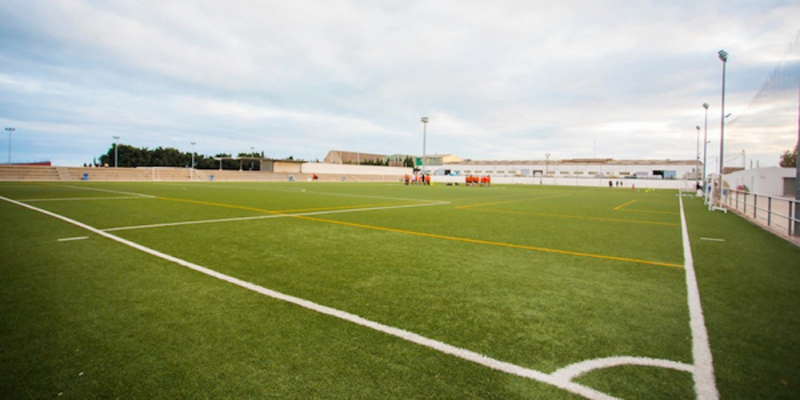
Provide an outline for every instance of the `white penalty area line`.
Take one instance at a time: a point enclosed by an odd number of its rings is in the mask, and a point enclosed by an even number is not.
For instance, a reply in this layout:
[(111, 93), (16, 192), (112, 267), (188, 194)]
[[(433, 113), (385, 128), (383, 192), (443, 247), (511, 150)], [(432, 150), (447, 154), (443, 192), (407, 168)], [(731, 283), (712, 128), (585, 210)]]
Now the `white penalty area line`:
[(102, 229), (106, 232), (167, 227), (201, 224), (218, 223), (279, 218), (306, 216), (326, 215), (331, 214), (371, 211), (406, 208), (412, 208), (451, 204), (448, 202), (434, 202), (436, 203), (415, 204), (378, 207), (361, 208), (338, 210), (331, 210), (300, 213), (271, 214), (246, 217), (240, 217), (217, 219), (188, 221), (154, 224), (121, 227)]
[(694, 267), (682, 196), (679, 196), (682, 238), (684, 253), (684, 266), (686, 279), (688, 303), (690, 314), (690, 324), (692, 335), (692, 347), (694, 366), (693, 374), (695, 390), (698, 399), (709, 400), (715, 400), (719, 398), (719, 394), (716, 385), (713, 364), (713, 360), (700, 299), (700, 294)]
[(64, 238), (57, 239), (58, 242), (67, 242), (71, 241), (84, 240), (90, 238), (87, 236), (82, 236), (78, 237), (74, 237)]
[(79, 189), (84, 190), (104, 192), (111, 193), (148, 198), (155, 198), (156, 196), (132, 192), (118, 191), (114, 190), (97, 188), (77, 186), (71, 185), (59, 185), (67, 188)]
[(275, 299), (291, 303), (304, 308), (365, 327), (447, 354), (499, 371), (549, 384), (593, 400), (610, 400), (615, 398), (606, 394), (585, 386), (572, 382), (567, 379), (491, 358), (472, 351), (454, 346), (404, 330), (366, 319), (357, 315), (322, 305), (300, 298), (272, 290), (210, 269), (152, 249), (58, 214), (23, 203), (0, 196), (1, 200), (44, 214), (82, 228), (91, 232), (132, 248), (212, 277)]

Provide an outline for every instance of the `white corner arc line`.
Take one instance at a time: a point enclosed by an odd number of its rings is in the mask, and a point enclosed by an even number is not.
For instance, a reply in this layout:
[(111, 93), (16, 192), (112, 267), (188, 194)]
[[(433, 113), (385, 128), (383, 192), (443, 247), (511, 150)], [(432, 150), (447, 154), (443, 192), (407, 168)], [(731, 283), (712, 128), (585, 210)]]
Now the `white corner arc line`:
[(404, 330), (366, 319), (357, 315), (322, 305), (300, 298), (279, 292), (242, 280), (149, 248), (55, 213), (0, 196), (1, 200), (56, 218), (140, 251), (249, 290), (314, 311), (350, 322), (447, 354), (499, 371), (549, 384), (593, 400), (613, 400), (617, 398), (591, 388), (538, 371), (495, 359), (472, 351), (454, 346)]
[(612, 357), (593, 359), (569, 365), (558, 370), (552, 373), (552, 376), (571, 381), (577, 377), (593, 370), (614, 367), (624, 365), (632, 365), (657, 367), (676, 370), (685, 372), (694, 373), (694, 366), (679, 362), (668, 360), (639, 357), (621, 356), (619, 357)]
[(692, 336), (692, 347), (694, 366), (695, 366), (693, 375), (696, 394), (699, 399), (708, 400), (715, 400), (720, 397), (716, 386), (712, 355), (700, 299), (699, 289), (696, 277), (682, 198), (679, 196), (682, 238), (684, 253), (684, 266), (686, 278), (688, 304), (690, 315), (690, 325)]

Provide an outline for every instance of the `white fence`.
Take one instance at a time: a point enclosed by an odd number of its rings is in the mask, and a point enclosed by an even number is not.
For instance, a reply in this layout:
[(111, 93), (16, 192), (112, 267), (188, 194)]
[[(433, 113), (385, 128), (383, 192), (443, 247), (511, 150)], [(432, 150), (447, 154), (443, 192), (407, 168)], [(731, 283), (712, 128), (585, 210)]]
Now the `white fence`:
[(798, 200), (782, 197), (777, 197), (744, 192), (735, 190), (729, 190), (723, 200), (726, 207), (732, 210), (778, 234), (792, 236), (796, 233), (796, 228), (800, 222), (796, 213)]

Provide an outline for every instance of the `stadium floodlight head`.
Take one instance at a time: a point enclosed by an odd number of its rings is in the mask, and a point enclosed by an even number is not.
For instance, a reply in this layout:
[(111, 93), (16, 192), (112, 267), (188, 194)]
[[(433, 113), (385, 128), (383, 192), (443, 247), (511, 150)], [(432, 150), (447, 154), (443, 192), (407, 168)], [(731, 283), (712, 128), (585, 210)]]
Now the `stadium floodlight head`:
[(427, 117), (421, 117), (421, 122), (423, 123), (427, 123), (429, 122), (429, 118)]
[(721, 61), (726, 62), (727, 62), (728, 54), (726, 51), (722, 50), (721, 49), (718, 53), (718, 56)]
[(709, 108), (709, 104), (707, 103), (703, 103), (702, 107), (703, 106), (707, 111)]

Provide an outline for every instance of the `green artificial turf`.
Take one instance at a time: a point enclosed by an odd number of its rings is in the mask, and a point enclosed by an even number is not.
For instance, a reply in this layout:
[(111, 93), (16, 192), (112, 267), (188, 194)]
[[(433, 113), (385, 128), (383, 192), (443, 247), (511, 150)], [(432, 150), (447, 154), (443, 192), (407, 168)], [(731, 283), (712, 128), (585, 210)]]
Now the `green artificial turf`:
[[(464, 187), (439, 185), (423, 187), (386, 183), (83, 183), (71, 185), (12, 183), (0, 184), (0, 194), (81, 222), (158, 251), (246, 281), (544, 373), (590, 359), (619, 356), (646, 357), (693, 363), (677, 192), (537, 186)], [(7, 398), (96, 398), (572, 398), (578, 396), (539, 382), (502, 373), (356, 325), (257, 294), (144, 253), (59, 220), (6, 202), (0, 202), (3, 263), (0, 272), (1, 343), (0, 396)], [(705, 211), (701, 200), (686, 198), (687, 221), (720, 392), (723, 398), (787, 398), (798, 390), (798, 272), (798, 249), (732, 215)], [(692, 398), (692, 376), (687, 373), (650, 367), (625, 366), (592, 371), (577, 378), (576, 382), (622, 398)], [(704, 236), (725, 237), (725, 243), (700, 240)], [(85, 240), (58, 241), (83, 236)]]

